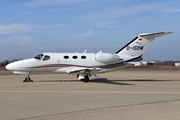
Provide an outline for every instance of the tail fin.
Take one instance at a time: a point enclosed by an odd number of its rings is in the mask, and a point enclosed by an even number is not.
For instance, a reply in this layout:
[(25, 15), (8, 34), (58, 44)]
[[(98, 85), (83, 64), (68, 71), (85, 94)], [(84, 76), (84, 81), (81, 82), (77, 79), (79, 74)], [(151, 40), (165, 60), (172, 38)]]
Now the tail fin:
[(165, 31), (167, 32), (163, 32), (148, 34), (150, 33), (146, 34), (141, 34), (139, 35), (135, 38), (122, 48), (118, 51), (115, 53), (120, 56), (120, 55), (135, 56), (140, 56), (144, 54), (144, 53), (148, 48), (152, 42), (156, 37), (159, 37), (167, 34), (171, 34), (173, 32)]

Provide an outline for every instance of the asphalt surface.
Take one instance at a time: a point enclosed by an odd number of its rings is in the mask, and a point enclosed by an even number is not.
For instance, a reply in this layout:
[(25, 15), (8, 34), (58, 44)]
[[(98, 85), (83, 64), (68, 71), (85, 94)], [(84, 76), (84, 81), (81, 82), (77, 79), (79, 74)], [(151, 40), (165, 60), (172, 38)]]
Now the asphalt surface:
[(180, 71), (142, 71), (122, 70), (104, 74), (101, 74), (96, 77), (91, 77), (90, 82), (84, 83), (76, 78), (75, 76), (59, 74), (36, 74), (31, 76), (34, 82), (28, 83), (23, 83), (24, 75), (13, 75), (9, 72), (5, 71), (0, 71), (0, 120), (111, 120), (175, 120), (180, 120)]

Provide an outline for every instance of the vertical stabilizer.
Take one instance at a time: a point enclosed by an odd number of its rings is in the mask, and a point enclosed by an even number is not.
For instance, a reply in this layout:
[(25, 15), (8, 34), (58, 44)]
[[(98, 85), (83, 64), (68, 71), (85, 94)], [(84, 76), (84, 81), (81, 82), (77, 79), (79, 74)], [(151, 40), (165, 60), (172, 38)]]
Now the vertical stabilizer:
[(144, 53), (148, 48), (152, 42), (156, 37), (159, 37), (167, 34), (171, 34), (173, 32), (165, 31), (167, 32), (163, 32), (148, 34), (150, 33), (146, 34), (141, 34), (139, 35), (135, 38), (122, 48), (118, 51), (115, 53), (120, 56), (122, 55), (131, 56), (133, 57), (134, 56), (140, 56), (144, 54)]

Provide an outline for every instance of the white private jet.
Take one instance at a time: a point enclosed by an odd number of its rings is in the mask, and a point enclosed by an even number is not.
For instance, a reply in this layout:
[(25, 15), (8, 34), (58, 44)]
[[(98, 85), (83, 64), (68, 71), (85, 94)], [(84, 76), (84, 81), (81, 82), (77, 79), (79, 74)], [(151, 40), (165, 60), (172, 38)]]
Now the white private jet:
[(64, 73), (77, 75), (78, 79), (84, 82), (88, 82), (90, 76), (95, 75), (101, 73), (109, 72), (115, 70), (116, 70), (124, 66), (129, 64), (133, 64), (133, 62), (142, 60), (142, 56), (149, 46), (153, 40), (157, 37), (159, 37), (167, 34), (171, 34), (173, 32), (165, 31), (167, 32), (151, 33), (141, 34), (136, 37), (126, 45), (115, 53), (114, 54), (108, 53), (99, 52), (97, 53), (85, 53), (87, 52), (81, 53), (43, 53), (36, 56), (34, 58), (22, 60), (8, 64), (5, 68), (12, 71), (15, 71), (12, 73), (21, 74), (26, 74), (27, 76), (23, 82), (33, 82), (30, 77), (32, 71), (46, 71)]

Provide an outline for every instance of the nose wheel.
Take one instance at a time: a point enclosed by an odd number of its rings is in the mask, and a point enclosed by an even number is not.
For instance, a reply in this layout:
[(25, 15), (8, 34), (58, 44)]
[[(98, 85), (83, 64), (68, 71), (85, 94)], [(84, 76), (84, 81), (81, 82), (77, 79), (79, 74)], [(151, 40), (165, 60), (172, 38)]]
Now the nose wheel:
[(28, 75), (24, 80), (23, 82), (33, 82), (33, 81)]

